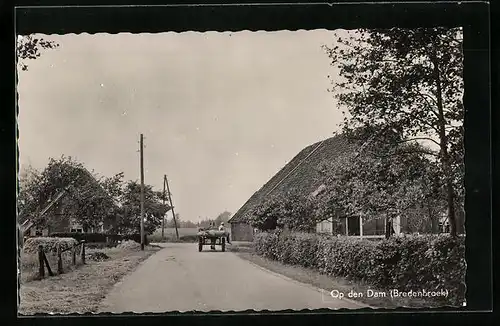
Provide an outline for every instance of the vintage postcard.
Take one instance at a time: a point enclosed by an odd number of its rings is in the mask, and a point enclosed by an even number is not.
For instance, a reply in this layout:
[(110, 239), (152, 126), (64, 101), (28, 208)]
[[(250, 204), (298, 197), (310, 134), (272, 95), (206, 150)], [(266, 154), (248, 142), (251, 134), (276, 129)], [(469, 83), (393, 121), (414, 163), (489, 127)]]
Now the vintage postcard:
[(19, 313), (140, 313), (330, 309), (466, 307), (465, 211), (463, 37), (462, 27), (431, 27), (427, 28), (282, 30), (270, 31), (55, 34), (17, 35), (19, 188), (18, 193), (19, 288)]

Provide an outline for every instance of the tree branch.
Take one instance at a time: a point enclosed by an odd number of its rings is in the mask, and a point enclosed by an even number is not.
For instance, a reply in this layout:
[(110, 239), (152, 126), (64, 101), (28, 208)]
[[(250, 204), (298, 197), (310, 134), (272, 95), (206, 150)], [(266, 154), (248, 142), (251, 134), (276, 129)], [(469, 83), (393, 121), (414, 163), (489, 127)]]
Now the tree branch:
[(437, 141), (431, 138), (427, 137), (414, 137), (416, 138), (412, 138), (404, 140), (397, 142), (397, 144), (403, 143), (411, 141), (420, 140), (427, 140), (431, 141), (439, 146), (440, 146), (440, 143)]
[[(437, 112), (436, 112), (431, 108), (437, 106), (437, 101), (431, 95), (424, 93), (417, 89), (412, 90), (423, 99), (425, 100), (429, 107), (429, 111), (433, 113), (438, 119), (439, 117), (439, 116)], [(430, 99), (434, 104), (435, 105), (430, 104), (428, 99)]]
[(384, 158), (401, 155), (406, 154), (416, 153), (420, 153), (437, 157), (441, 156), (439, 155), (441, 154), (428, 150), (414, 150), (410, 151), (401, 151), (395, 152), (385, 155), (376, 154), (374, 151), (370, 151), (370, 153), (376, 157), (380, 158)]

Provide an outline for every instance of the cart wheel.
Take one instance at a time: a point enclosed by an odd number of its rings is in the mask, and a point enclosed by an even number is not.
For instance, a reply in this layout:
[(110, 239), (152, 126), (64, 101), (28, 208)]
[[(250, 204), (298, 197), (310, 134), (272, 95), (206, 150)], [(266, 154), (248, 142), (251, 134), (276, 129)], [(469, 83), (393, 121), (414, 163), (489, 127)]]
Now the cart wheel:
[(203, 242), (200, 238), (199, 243), (199, 251), (200, 253), (203, 249)]
[(222, 238), (221, 241), (222, 252), (225, 252), (225, 238)]

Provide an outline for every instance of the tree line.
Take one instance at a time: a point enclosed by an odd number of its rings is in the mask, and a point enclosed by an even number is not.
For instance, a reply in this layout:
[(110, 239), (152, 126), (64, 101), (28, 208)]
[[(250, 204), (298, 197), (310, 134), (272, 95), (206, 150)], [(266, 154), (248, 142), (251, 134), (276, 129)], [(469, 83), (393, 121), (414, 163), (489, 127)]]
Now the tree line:
[(227, 223), (231, 216), (231, 213), (227, 211), (224, 211), (214, 218), (210, 218), (206, 217), (202, 219), (198, 222), (194, 222), (189, 220), (182, 220), (179, 214), (176, 212), (176, 217), (175, 224), (173, 218), (168, 219), (166, 223), (165, 222), (165, 227), (170, 228), (174, 228), (176, 223), (178, 228), (187, 228), (208, 227), (211, 223), (215, 223), (217, 226), (221, 224), (221, 222)]

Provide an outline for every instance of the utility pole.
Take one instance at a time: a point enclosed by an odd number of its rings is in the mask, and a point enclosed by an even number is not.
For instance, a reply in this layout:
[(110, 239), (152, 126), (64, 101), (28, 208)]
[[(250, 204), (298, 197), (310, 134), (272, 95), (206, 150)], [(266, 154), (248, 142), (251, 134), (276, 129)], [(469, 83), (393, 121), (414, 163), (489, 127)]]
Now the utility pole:
[(144, 250), (144, 170), (143, 149), (143, 134), (141, 134), (140, 137), (140, 167), (141, 187), (140, 208), (140, 226), (141, 246), (141, 250)]
[[(162, 195), (163, 204), (165, 207), (166, 191), (165, 187), (166, 183), (166, 175), (164, 175), (163, 188), (163, 197)], [(161, 236), (163, 241), (164, 237), (165, 221), (165, 214), (162, 218), (162, 234)]]
[(177, 226), (175, 214), (174, 207), (171, 197), (170, 189), (169, 188), (167, 176), (165, 174), (164, 178), (164, 182), (165, 181), (169, 198), (169, 200), (173, 216), (174, 224), (176, 231), (176, 236), (178, 240), (179, 238), (178, 228)]

